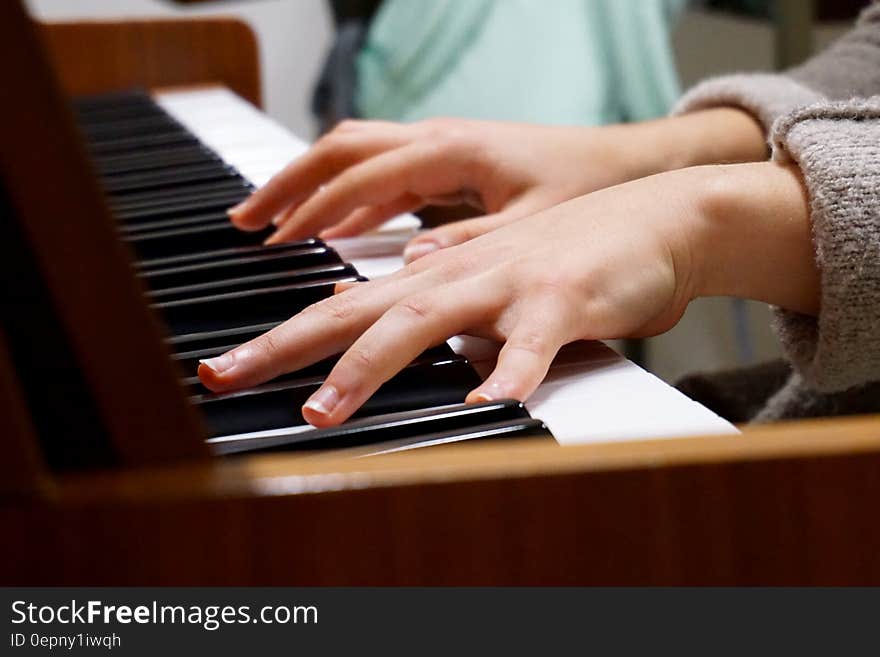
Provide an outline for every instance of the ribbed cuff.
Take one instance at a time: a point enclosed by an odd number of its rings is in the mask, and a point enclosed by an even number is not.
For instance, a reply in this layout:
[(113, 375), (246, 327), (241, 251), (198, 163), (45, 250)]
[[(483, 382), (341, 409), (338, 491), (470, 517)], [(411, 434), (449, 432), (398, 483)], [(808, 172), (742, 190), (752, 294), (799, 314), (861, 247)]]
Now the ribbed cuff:
[(777, 118), (799, 107), (815, 103), (823, 99), (822, 95), (803, 85), (783, 75), (767, 74), (733, 74), (707, 80), (695, 86), (682, 97), (673, 109), (672, 114), (681, 114), (718, 107), (737, 107), (746, 111), (759, 120), (767, 135), (772, 125)]
[(821, 392), (835, 392), (880, 379), (880, 96), (871, 98), (832, 103), (820, 103), (797, 109), (781, 118), (772, 126), (770, 139), (775, 161), (794, 161), (800, 167), (810, 197), (813, 238), (821, 279), (821, 309), (818, 317), (810, 317), (777, 308), (775, 326), (785, 353), (807, 386)]

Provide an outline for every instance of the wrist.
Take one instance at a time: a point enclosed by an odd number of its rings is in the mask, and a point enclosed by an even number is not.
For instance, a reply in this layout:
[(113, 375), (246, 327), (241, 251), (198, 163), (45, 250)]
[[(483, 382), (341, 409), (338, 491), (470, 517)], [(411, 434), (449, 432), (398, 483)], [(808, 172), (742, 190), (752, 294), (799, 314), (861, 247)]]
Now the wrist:
[(608, 130), (616, 130), (617, 141), (624, 145), (623, 149), (625, 164), (632, 178), (710, 164), (720, 164), (764, 161), (768, 156), (766, 139), (762, 126), (755, 118), (743, 110), (732, 107), (719, 107), (640, 123), (611, 126)]
[(737, 108), (723, 107), (636, 123), (572, 128), (570, 134), (577, 157), (592, 174), (590, 190), (603, 188), (661, 173), (708, 164), (761, 161), (767, 159), (767, 146), (762, 127), (751, 115)]
[(817, 314), (819, 305), (819, 274), (812, 240), (809, 201), (798, 167), (791, 165), (784, 166), (774, 162), (755, 163), (693, 168), (693, 175), (699, 179), (692, 187), (695, 195), (695, 220), (690, 244), (695, 264), (695, 296), (731, 296), (758, 300), (807, 314)]

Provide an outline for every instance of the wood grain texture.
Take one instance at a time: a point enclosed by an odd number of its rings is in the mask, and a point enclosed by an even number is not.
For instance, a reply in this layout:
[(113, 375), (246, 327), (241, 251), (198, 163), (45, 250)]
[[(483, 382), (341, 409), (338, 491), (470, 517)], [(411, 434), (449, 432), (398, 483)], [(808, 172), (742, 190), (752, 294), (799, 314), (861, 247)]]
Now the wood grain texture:
[(195, 19), (52, 23), (43, 24), (42, 33), (55, 69), (65, 91), (70, 95), (83, 95), (128, 89), (134, 87), (148, 88), (206, 83), (221, 83), (257, 106), (262, 106), (258, 47), (253, 31), (245, 22), (230, 18), (200, 18)]
[(41, 556), (30, 555), (34, 569), (9, 571), (10, 559), (0, 558), (0, 580), (7, 583), (122, 584), (447, 584), (880, 584), (880, 523), (876, 522), (880, 485), (880, 421), (871, 419), (797, 423), (759, 430), (744, 435), (556, 448), (531, 443), (453, 447), (353, 461), (328, 458), (264, 457), (194, 466), (62, 478), (52, 504), (7, 510), (3, 521), (26, 523), (4, 550), (25, 552), (18, 540), (40, 548)]

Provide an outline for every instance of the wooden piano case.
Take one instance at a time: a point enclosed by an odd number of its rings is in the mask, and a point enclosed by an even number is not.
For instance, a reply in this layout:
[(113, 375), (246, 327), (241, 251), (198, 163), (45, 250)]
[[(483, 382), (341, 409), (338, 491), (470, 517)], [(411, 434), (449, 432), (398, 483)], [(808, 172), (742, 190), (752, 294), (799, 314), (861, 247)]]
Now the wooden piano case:
[[(0, 560), (0, 582), (7, 585), (394, 584), (880, 584), (880, 418), (801, 422), (751, 429), (740, 437), (683, 438), (562, 448), (527, 442), (450, 447), (355, 460), (277, 455), (218, 460), (210, 458), (162, 350), (157, 329), (141, 300), (80, 147), (40, 42), (17, 2), (6, 2), (0, 10), (0, 53), (7, 64), (0, 108), (0, 205), (3, 209), (4, 308), (0, 330), (0, 443), (0, 522), (4, 528)], [(143, 61), (134, 73), (105, 75), (100, 85), (66, 59), (76, 34), (74, 26), (53, 26), (44, 33), (65, 89), (96, 91), (122, 86), (227, 81), (221, 69), (205, 70), (203, 79), (166, 78)], [(200, 34), (199, 48), (211, 42), (211, 25), (101, 26), (106, 33), (142, 34), (144, 44), (164, 44), (163, 30)], [(60, 388), (83, 396), (78, 404), (58, 405), (44, 398)], [(254, 100), (259, 88), (253, 80), (228, 84)], [(227, 28), (218, 32), (231, 45), (232, 34), (247, 34)], [(71, 443), (87, 458), (69, 460)]]

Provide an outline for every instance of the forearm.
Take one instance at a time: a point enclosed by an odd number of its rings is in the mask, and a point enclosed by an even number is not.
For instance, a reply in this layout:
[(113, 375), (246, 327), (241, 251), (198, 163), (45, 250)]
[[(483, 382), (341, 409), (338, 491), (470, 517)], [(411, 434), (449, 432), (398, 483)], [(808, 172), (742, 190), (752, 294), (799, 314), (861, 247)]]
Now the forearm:
[(762, 125), (748, 113), (735, 107), (720, 107), (634, 124), (622, 124), (599, 127), (577, 128), (585, 170), (595, 171), (597, 151), (606, 172), (608, 186), (656, 174), (700, 165), (760, 161), (768, 157), (766, 137)]
[(646, 168), (650, 168), (649, 174), (702, 165), (763, 161), (768, 158), (768, 150), (766, 136), (762, 127), (750, 114), (736, 107), (719, 107), (677, 116), (673, 116), (632, 126), (633, 135), (641, 144)]
[(693, 170), (694, 184), (698, 185), (697, 216), (692, 254), (696, 273), (695, 296), (733, 296), (757, 300), (809, 315), (815, 315), (819, 312), (820, 280), (812, 237), (809, 200), (798, 167), (772, 162), (697, 168)]

